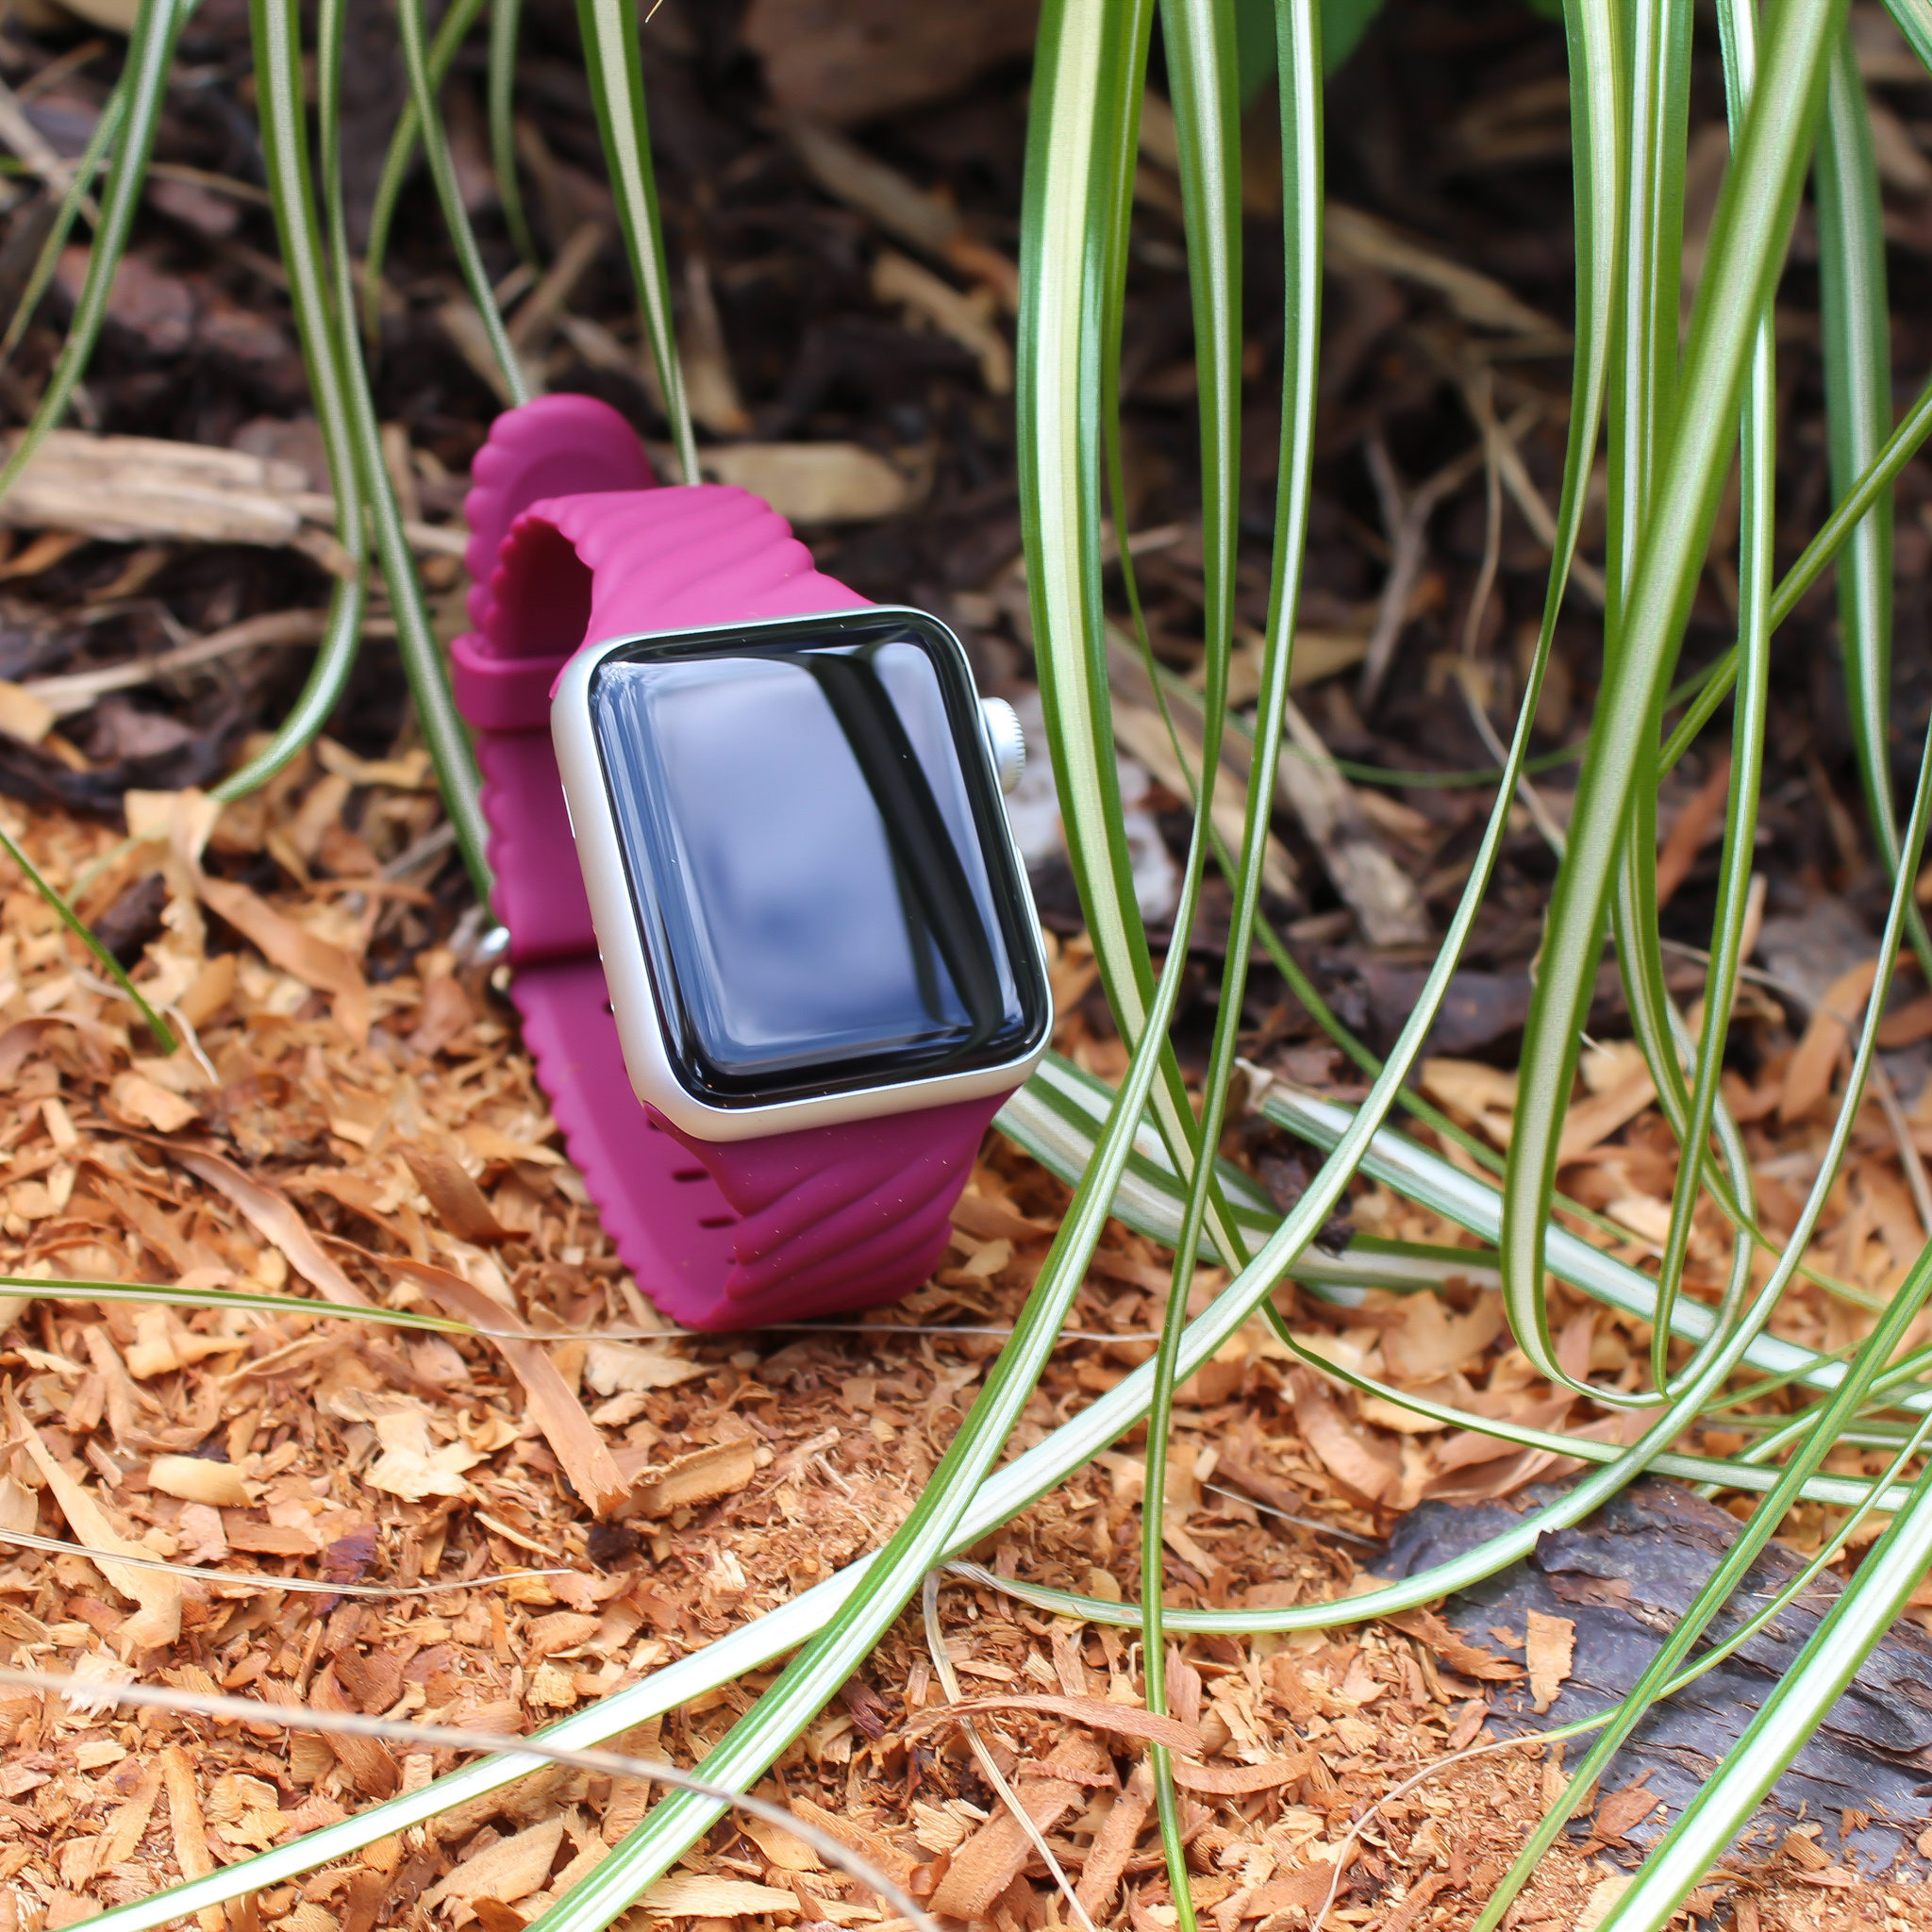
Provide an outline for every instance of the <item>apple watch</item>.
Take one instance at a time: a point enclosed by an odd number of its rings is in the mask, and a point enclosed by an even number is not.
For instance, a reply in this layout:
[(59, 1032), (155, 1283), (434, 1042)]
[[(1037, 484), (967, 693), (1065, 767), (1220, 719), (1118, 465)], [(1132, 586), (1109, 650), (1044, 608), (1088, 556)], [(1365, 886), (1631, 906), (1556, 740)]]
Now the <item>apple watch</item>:
[(558, 394), (505, 413), (475, 459), (467, 505), (470, 631), (452, 644), (452, 686), (478, 748), (495, 894), (525, 1041), (569, 1150), (625, 1264), (658, 1308), (685, 1326), (723, 1330), (854, 1310), (898, 1298), (928, 1276), (991, 1116), (1038, 1063), (1052, 1028), (1051, 998), (1039, 927), (999, 793), (1017, 777), (1024, 745), (1010, 707), (976, 696), (965, 651), (945, 625), (923, 611), (871, 604), (820, 572), (780, 516), (746, 491), (711, 485), (656, 486), (641, 444), (615, 410), (589, 397)]

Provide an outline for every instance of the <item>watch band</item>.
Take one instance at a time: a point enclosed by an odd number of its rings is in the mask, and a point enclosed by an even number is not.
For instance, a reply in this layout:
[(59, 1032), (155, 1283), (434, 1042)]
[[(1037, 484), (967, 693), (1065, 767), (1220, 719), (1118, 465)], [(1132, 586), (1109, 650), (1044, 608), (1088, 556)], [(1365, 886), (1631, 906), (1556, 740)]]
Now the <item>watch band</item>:
[(949, 1214), (1003, 1094), (744, 1141), (703, 1142), (641, 1104), (628, 1079), (573, 842), (550, 733), (549, 696), (558, 673), (586, 640), (860, 607), (868, 601), (819, 572), (782, 519), (749, 491), (712, 485), (657, 487), (639, 440), (614, 408), (585, 395), (550, 395), (500, 415), (475, 463), (467, 506), (470, 631), (451, 646), (457, 707), (476, 736), (497, 915), (508, 931), (513, 1001), (565, 1142), (625, 1264), (660, 1310), (690, 1328), (731, 1329), (871, 1307), (903, 1295), (926, 1278), (945, 1247)]

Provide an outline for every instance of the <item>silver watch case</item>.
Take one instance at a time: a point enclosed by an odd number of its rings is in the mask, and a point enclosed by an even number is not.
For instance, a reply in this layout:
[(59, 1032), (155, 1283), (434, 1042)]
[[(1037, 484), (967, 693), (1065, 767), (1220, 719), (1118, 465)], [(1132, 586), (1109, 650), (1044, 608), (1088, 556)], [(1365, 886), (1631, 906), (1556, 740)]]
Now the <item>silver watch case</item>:
[[(637, 913), (589, 703), (591, 678), (609, 653), (640, 642), (669, 641), (716, 628), (747, 633), (784, 629), (851, 614), (850, 610), (794, 615), (738, 625), (626, 633), (581, 648), (561, 673), (550, 705), (552, 735), (569, 817), (588, 895), (611, 1007), (633, 1090), (640, 1100), (693, 1138), (714, 1142), (747, 1141), (807, 1128), (911, 1112), (1014, 1090), (1029, 1077), (1045, 1052), (1054, 1024), (1050, 1002), (1039, 1038), (1016, 1058), (997, 1065), (758, 1105), (713, 1106), (691, 1093), (675, 1073), (665, 1041), (663, 1010), (637, 924)], [(1047, 982), (1048, 967), (1025, 870), (1003, 813), (999, 822), (1029, 914), (1026, 928), (1041, 982)], [(1007, 790), (1018, 772), (1007, 744), (993, 741), (1002, 720), (977, 734), (978, 746), (996, 789)], [(944, 635), (972, 682), (966, 653), (948, 625), (910, 607), (876, 606), (870, 609), (916, 617)]]

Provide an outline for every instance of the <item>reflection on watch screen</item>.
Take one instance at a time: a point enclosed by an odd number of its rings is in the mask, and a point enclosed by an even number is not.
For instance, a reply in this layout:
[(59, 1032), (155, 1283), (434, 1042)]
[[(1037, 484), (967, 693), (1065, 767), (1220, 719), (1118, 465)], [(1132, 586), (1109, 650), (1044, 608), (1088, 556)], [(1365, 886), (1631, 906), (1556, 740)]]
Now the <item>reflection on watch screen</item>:
[(978, 708), (957, 643), (940, 628), (896, 611), (621, 647), (602, 661), (591, 685), (591, 710), (671, 1058), (681, 1082), (699, 1097), (724, 1104), (834, 1086), (865, 1087), (1004, 1063), (1038, 1041), (1048, 1000), (1024, 923), (1029, 915), (980, 744)]

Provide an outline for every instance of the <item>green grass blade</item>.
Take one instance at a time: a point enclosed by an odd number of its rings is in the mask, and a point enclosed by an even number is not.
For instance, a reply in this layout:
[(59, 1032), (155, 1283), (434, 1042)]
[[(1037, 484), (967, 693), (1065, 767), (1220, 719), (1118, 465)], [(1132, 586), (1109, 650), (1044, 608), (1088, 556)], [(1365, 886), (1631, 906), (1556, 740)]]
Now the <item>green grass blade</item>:
[(104, 326), (110, 291), (141, 202), (153, 146), (164, 105), (175, 47), (190, 8), (179, 0), (140, 0), (120, 84), (125, 91), (125, 124), (102, 197), (101, 219), (61, 348), (30, 420), (0, 472), (0, 497), (10, 490), (47, 435), (63, 418)]
[(681, 480), (695, 484), (701, 479), (696, 447), (679, 361), (660, 218), (652, 168), (637, 15), (624, 0), (578, 0), (577, 11), (599, 129), (643, 323), (678, 459)]
[[(381, 446), (379, 428), (355, 321), (355, 301), (341, 184), (339, 112), (342, 76), (342, 0), (324, 0), (318, 17), (318, 81), (321, 165), (328, 239), (329, 302), (337, 379), (341, 386), (347, 457), (370, 517), (394, 617), (399, 653), (457, 843), (479, 897), (487, 902), (492, 878), (486, 855), (487, 833), (474, 753), (451, 695), (446, 667), (433, 632)], [(272, 88), (292, 116), (301, 98), (299, 21), (294, 0), (256, 0), (265, 8), (270, 31), (266, 46), (276, 66), (258, 75), (258, 85)]]
[(1611, 391), (1607, 547), (1606, 658), (1612, 658), (1675, 394), (1682, 235), (1682, 161), (1688, 108), (1689, 44), (1691, 12), (1689, 0), (1634, 0), (1628, 10), (1623, 163), (1625, 199), (1621, 236)]
[[(1205, 748), (1196, 795), (1191, 872), (1203, 864), (1224, 724), (1240, 520), (1241, 346), (1241, 160), (1239, 56), (1233, 0), (1162, 0), (1163, 41), (1174, 122), (1193, 313), (1203, 478)], [(1241, 868), (1234, 882), (1240, 935), (1226, 949), (1223, 996), (1205, 1086), (1197, 1150), (1158, 1351), (1148, 1425), (1141, 1588), (1146, 1641), (1145, 1699), (1151, 1712), (1167, 1713), (1164, 1634), (1159, 1624), (1165, 1591), (1164, 1500), (1178, 1347), (1214, 1177), (1214, 1161), (1200, 1152), (1218, 1146), (1225, 1108), (1244, 971), (1272, 799), (1258, 784), (1249, 794)], [(1176, 1788), (1168, 1750), (1156, 1742), (1149, 1750), (1158, 1825), (1180, 1932), (1193, 1932), (1195, 1922)], [(1273, 626), (1272, 707), (1264, 706), (1264, 730), (1278, 733), (1292, 622), (1284, 643), (1279, 624)], [(1309, 327), (1307, 366), (1289, 373), (1303, 388), (1285, 391), (1285, 412), (1312, 411), (1315, 331)], [(1176, 910), (1175, 934), (1191, 930), (1192, 904)], [(1291, 466), (1282, 473), (1286, 490), (1307, 485)], [(1309, 204), (1319, 247), (1319, 192)], [(1305, 42), (1313, 25), (1304, 18), (1300, 34)]]
[(242, 1291), (185, 1289), (158, 1284), (9, 1275), (0, 1277), (0, 1291), (10, 1296), (96, 1300), (103, 1302), (142, 1303), (215, 1310), (238, 1309), (275, 1315), (294, 1314), (311, 1318), (358, 1320), (471, 1337), (483, 1333), (467, 1324), (417, 1311)]
[[(1814, 173), (1818, 240), (1821, 341), (1824, 366), (1827, 441), (1832, 489), (1842, 499), (1875, 460), (1891, 429), (1892, 378), (1880, 185), (1864, 86), (1849, 32), (1844, 34), (1831, 61)], [(1837, 560), (1836, 576), (1848, 718), (1872, 828), (1885, 866), (1897, 868), (1900, 838), (1890, 758), (1894, 503), (1887, 489), (1853, 528)], [(1932, 939), (1914, 902), (1907, 931), (1927, 979), (1932, 982)]]
[[(1747, 378), (1740, 447), (1739, 658), (1743, 680), (1734, 716), (1731, 785), (1726, 808), (1715, 927), (1705, 989), (1705, 1030), (1697, 1050), (1693, 1087), (1678, 1138), (1694, 1158), (1680, 1159), (1673, 1197), (1671, 1224), (1659, 1271), (1661, 1318), (1654, 1335), (1653, 1375), (1661, 1384), (1668, 1374), (1669, 1321), (1689, 1253), (1692, 1218), (1707, 1161), (1706, 1151), (1713, 1120), (1719, 1113), (1719, 1084), (1742, 957), (1763, 763), (1769, 678), (1771, 572), (1775, 537), (1775, 341), (1774, 317), (1761, 316)], [(1721, 10), (1728, 92), (1734, 135), (1756, 74), (1755, 14), (1727, 1)], [(1730, 1168), (1740, 1186), (1740, 1208), (1753, 1208), (1749, 1161), (1733, 1158)], [(1668, 1003), (1657, 956), (1654, 996)], [(1735, 1125), (1725, 1117), (1726, 1139), (1735, 1135)], [(1648, 874), (1655, 901), (1654, 858)]]
[[(321, 732), (341, 698), (358, 654), (366, 594), (367, 525), (337, 348), (336, 332), (308, 161), (305, 108), (299, 92), (300, 48), (283, 38), (295, 29), (280, 11), (251, 1), (251, 30), (256, 50), (258, 113), (264, 164), (296, 329), (329, 472), (335, 508), (335, 534), (352, 566), (350, 575), (334, 582), (325, 637), (293, 708), (267, 746), (213, 790), (220, 799), (239, 798), (267, 782)], [(325, 107), (325, 128), (333, 119)]]
[(523, 203), (516, 154), (514, 114), (515, 68), (522, 0), (491, 0), (487, 98), (491, 150), (500, 202), (512, 241), (525, 260), (535, 266), (539, 258)]
[[(379, 345), (381, 328), (382, 271), (397, 206), (414, 159), (421, 124), (418, 103), (413, 92), (399, 112), (371, 209), (362, 274), (364, 331), (372, 353)], [(428, 49), (427, 63), (430, 96), (439, 93), (462, 41), (468, 37), (485, 0), (456, 0), (439, 24)], [(495, 58), (495, 19), (492, 15), (491, 58)]]
[(459, 270), (501, 376), (504, 390), (513, 406), (528, 401), (529, 386), (522, 362), (510, 344), (461, 194), (444, 129), (436, 107), (436, 93), (427, 63), (422, 0), (395, 0), (399, 35), (422, 142), (446, 227), (457, 254)]
[(1762, 83), (1755, 92), (1721, 196), (1690, 328), (1679, 401), (1620, 614), (1618, 641), (1607, 658), (1572, 819), (1569, 846), (1557, 878), (1521, 1058), (1519, 1107), (1507, 1164), (1507, 1212), (1501, 1247), (1511, 1327), (1538, 1372), (1559, 1378), (1541, 1295), (1541, 1259), (1561, 1128), (1576, 1070), (1613, 878), (1632, 820), (1633, 790), (1647, 747), (1657, 745), (1657, 714), (1705, 554), (1736, 425), (1746, 367), (1785, 248), (1821, 106), (1825, 58), (1843, 23), (1842, 0), (1784, 0), (1766, 32)]
[[(1505, 1197), (1497, 1188), (1464, 1172), (1404, 1136), (1385, 1128), (1374, 1136), (1361, 1163), (1363, 1173), (1499, 1247), (1505, 1224)], [(1649, 1322), (1657, 1317), (1656, 1285), (1651, 1278), (1558, 1225), (1547, 1228), (1546, 1266), (1557, 1278), (1596, 1300)], [(1267, 1091), (1260, 1108), (1270, 1118), (1319, 1149), (1337, 1146), (1356, 1116), (1350, 1109), (1278, 1084)], [(1843, 1376), (1842, 1365), (1774, 1335), (1759, 1335), (1747, 1347), (1741, 1359), (1770, 1375), (1793, 1377), (1820, 1390), (1835, 1389)], [(1693, 1345), (1704, 1341), (1716, 1330), (1716, 1313), (1702, 1302), (1679, 1299), (1672, 1317), (1673, 1332)], [(1932, 1390), (1923, 1390), (1900, 1405), (1916, 1408), (1932, 1406)]]
[(74, 164), (73, 175), (0, 342), (0, 369), (9, 361), (54, 277), (61, 253), (89, 196), (92, 182), (106, 163), (108, 149), (119, 133), (126, 110), (127, 92), (125, 80), (118, 83), (102, 108), (100, 116), (80, 157)]
[[(1027, 311), (1040, 325), (1021, 328), (1020, 418), (1037, 429), (1021, 446), (1023, 526), (1028, 546), (1037, 664), (1069, 856), (1105, 992), (1121, 1036), (1132, 1047), (1141, 1039), (1154, 979), (1123, 830), (1106, 663), (1108, 627), (1100, 597), (1100, 510), (1105, 475), (1118, 511), (1124, 500), (1118, 431), (1120, 336), (1141, 98), (1153, 10), (1151, 0), (1133, 0), (1114, 26), (1124, 50), (1122, 69), (1107, 98), (1062, 108), (1054, 148), (1060, 158), (1051, 195), (1041, 192), (1041, 167), (1027, 175), (1035, 196), (1023, 222), (1023, 286), (1037, 264), (1041, 298)], [(1156, 1091), (1156, 1118), (1181, 1172), (1191, 1174), (1200, 1134), (1177, 1061), (1168, 1054)], [(1236, 1268), (1245, 1257), (1238, 1228), (1217, 1189), (1206, 1223), (1220, 1258)], [(1055, 220), (1050, 242), (1039, 242), (1049, 213)], [(1097, 393), (1102, 401), (1098, 420), (1084, 400)], [(1032, 402), (1036, 387), (1050, 397), (1042, 407)]]
[(79, 939), (135, 1008), (164, 1053), (172, 1056), (179, 1043), (164, 1021), (151, 1007), (120, 962), (79, 916), (64, 895), (48, 880), (11, 835), (0, 824), (0, 846), (70, 932)]

